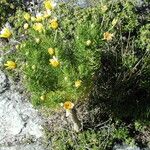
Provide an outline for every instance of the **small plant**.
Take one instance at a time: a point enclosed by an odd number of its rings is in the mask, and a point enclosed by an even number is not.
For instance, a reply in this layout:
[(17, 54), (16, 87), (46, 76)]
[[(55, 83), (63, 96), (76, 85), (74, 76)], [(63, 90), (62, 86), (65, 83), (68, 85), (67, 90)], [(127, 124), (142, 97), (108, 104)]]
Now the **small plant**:
[(75, 110), (74, 104), (69, 101), (66, 101), (64, 104), (64, 108), (66, 111), (66, 117), (68, 117), (68, 119), (72, 124), (73, 127), (72, 127), (75, 132), (77, 132), (81, 131), (81, 126), (82, 128), (81, 122), (78, 118), (76, 108)]
[(15, 12), (17, 9), (18, 8), (22, 6), (23, 6), (23, 4), (22, 0), (13, 1), (9, 0), (1, 0), (0, 3), (0, 15), (1, 13), (0, 20), (0, 26), (1, 28), (3, 24), (4, 25), (8, 20), (7, 21), (8, 17), (15, 15)]
[(64, 130), (57, 132), (51, 133), (53, 132), (48, 132), (48, 133), (47, 137), (51, 139), (53, 141), (51, 147), (57, 150), (71, 150), (69, 149), (78, 150), (84, 150), (88, 149), (97, 150), (103, 150), (111, 147), (113, 141), (111, 135), (107, 129), (102, 129), (102, 130), (97, 132), (93, 131), (86, 131), (79, 133), (69, 132)]

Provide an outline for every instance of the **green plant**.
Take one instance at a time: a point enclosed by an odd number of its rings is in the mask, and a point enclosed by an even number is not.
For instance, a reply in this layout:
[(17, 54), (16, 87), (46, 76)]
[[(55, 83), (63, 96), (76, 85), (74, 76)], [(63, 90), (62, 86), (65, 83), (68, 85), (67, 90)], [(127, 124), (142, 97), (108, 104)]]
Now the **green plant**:
[[(56, 9), (55, 14), (56, 12), (57, 16), (62, 16), (60, 10), (64, 11), (64, 15), (58, 21), (59, 26), (56, 30), (51, 28), (49, 23), (53, 17), (47, 19), (41, 23), (28, 22), (29, 28), (26, 32), (28, 39), (21, 44), (16, 52), (19, 57), (18, 63), (22, 64), (23, 62), (22, 70), (24, 74), (25, 78), (24, 82), (26, 82), (29, 91), (32, 91), (33, 102), (36, 106), (40, 104), (50, 106), (54, 106), (61, 102), (68, 100), (76, 101), (78, 99), (86, 96), (93, 84), (92, 81), (94, 74), (95, 70), (100, 66), (99, 62), (100, 62), (101, 49), (96, 45), (100, 42), (104, 42), (100, 38), (101, 35), (96, 33), (101, 33), (101, 28), (99, 28), (99, 21), (97, 20), (99, 13), (93, 9), (85, 10), (79, 9), (81, 18), (79, 18), (77, 10), (75, 9), (67, 10), (66, 5), (58, 7), (58, 13)], [(35, 30), (31, 27), (36, 25), (43, 25), (43, 31), (39, 32)], [(49, 61), (55, 61), (54, 57), (58, 59), (59, 66), (55, 66)], [(20, 26), (23, 28), (23, 24), (21, 26), (20, 23), (21, 19), (14, 22), (15, 27)], [(48, 49), (53, 48), (53, 55), (49, 54)], [(46, 99), (41, 101), (39, 97), (43, 95)], [(93, 13), (94, 18), (93, 19), (89, 11), (94, 10)], [(17, 18), (22, 13), (18, 11), (17, 14)], [(75, 85), (79, 80), (81, 85)], [(74, 16), (74, 19), (70, 20), (71, 17)], [(39, 42), (35, 42), (38, 37)], [(21, 33), (23, 32), (20, 28), (19, 31)], [(26, 23), (24, 19), (23, 23)], [(83, 21), (81, 25), (82, 19)], [(84, 14), (89, 13), (86, 15)]]
[[(27, 86), (27, 88), (32, 94), (32, 100), (35, 105), (43, 105), (55, 107), (59, 103), (67, 100), (76, 101), (87, 98), (91, 91), (92, 95), (96, 91), (95, 97), (97, 97), (95, 100), (99, 103), (104, 100), (110, 103), (112, 107), (107, 109), (113, 110), (112, 111), (115, 115), (119, 114), (129, 116), (135, 113), (139, 115), (143, 108), (140, 107), (136, 108), (136, 102), (145, 103), (149, 96), (148, 87), (149, 80), (146, 80), (149, 75), (148, 67), (149, 65), (149, 54), (147, 40), (148, 42), (148, 26), (147, 19), (145, 16), (145, 26), (143, 27), (142, 21), (136, 7), (129, 1), (124, 2), (120, 1), (115, 3), (105, 3), (92, 7), (84, 8), (76, 7), (72, 8), (69, 4), (61, 3), (52, 11), (51, 15), (47, 14), (45, 15), (45, 8), (41, 9), (41, 13), (34, 16), (30, 14), (31, 18), (27, 19), (27, 20), (22, 17), (26, 13), (19, 10), (16, 14), (16, 18), (13, 23), (17, 31), (14, 35), (17, 38), (21, 34), (27, 37), (19, 47), (16, 52), (16, 60), (18, 60), (18, 66), (21, 66), (24, 78), (24, 82)], [(142, 94), (138, 97), (136, 97), (136, 92), (143, 91), (147, 94), (144, 100)], [(127, 113), (116, 112), (119, 110), (126, 110), (127, 107)], [(75, 81), (80, 81), (80, 85), (76, 87)], [(49, 54), (48, 50), (49, 48), (53, 49), (52, 54)], [(29, 26), (25, 29), (24, 29), (25, 23)], [(42, 95), (42, 101), (40, 98)], [(125, 106), (124, 108), (120, 107)]]
[(3, 25), (7, 22), (9, 17), (15, 15), (15, 10), (16, 12), (17, 8), (21, 7), (23, 5), (22, 0), (13, 1), (9, 0), (1, 0), (0, 3), (0, 15), (1, 13), (0, 20), (0, 27), (2, 27), (2, 25)]
[(106, 129), (102, 129), (102, 130), (97, 132), (95, 131), (85, 131), (78, 134), (63, 130), (62, 131), (51, 133), (53, 132), (48, 132), (48, 136), (47, 134), (48, 139), (52, 141), (51, 145), (53, 149), (63, 150), (67, 150), (71, 149), (76, 150), (84, 150), (88, 149), (95, 150), (103, 150), (111, 147), (113, 140), (110, 132)]
[(115, 129), (112, 135), (114, 136), (112, 137), (116, 140), (120, 140), (125, 143), (129, 145), (135, 145), (135, 142), (134, 137), (133, 139), (130, 135), (130, 132), (128, 130), (125, 126), (123, 127), (120, 126), (119, 128), (115, 128)]

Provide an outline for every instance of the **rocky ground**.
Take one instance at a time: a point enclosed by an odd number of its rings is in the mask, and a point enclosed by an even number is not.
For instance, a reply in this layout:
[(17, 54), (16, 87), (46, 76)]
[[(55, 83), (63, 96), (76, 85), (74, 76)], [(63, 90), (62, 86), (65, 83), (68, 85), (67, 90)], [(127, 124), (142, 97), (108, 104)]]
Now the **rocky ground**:
[(46, 149), (43, 144), (42, 142), (44, 139), (44, 134), (42, 124), (43, 126), (44, 122), (37, 112), (32, 106), (26, 98), (20, 92), (20, 88), (11, 81), (4, 73), (4, 72), (0, 71), (0, 150), (44, 150)]

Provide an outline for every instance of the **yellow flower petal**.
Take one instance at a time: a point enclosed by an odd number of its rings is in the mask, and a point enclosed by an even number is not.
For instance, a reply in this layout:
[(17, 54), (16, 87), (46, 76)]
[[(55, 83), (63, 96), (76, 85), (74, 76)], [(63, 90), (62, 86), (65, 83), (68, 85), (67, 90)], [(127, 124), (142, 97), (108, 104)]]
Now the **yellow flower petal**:
[(15, 49), (19, 49), (19, 45), (14, 46), (17, 48)]
[(78, 88), (81, 86), (82, 81), (81, 80), (77, 80), (76, 82), (75, 80), (75, 87)]
[(54, 53), (54, 49), (52, 48), (48, 48), (48, 53), (51, 55), (55, 54)]
[(64, 106), (64, 109), (69, 110), (73, 109), (74, 105), (72, 102), (68, 101), (66, 101), (63, 106)]
[(101, 11), (104, 13), (107, 11), (108, 7), (106, 5), (102, 5), (101, 7)]
[(10, 38), (12, 35), (12, 33), (8, 27), (4, 27), (1, 31), (0, 33), (0, 37), (5, 38)]
[(33, 23), (36, 19), (33, 15), (31, 18), (31, 21), (33, 21)]
[(56, 4), (51, 0), (46, 0), (44, 3), (45, 9), (48, 10), (53, 10)]
[(58, 60), (54, 55), (52, 60), (51, 58), (50, 60), (50, 64), (54, 67), (58, 67), (60, 64)]
[(92, 42), (90, 41), (92, 40), (87, 40), (86, 43), (87, 46), (90, 46)]
[(35, 70), (36, 66), (34, 65), (33, 64), (31, 68), (34, 70)]
[(47, 96), (43, 95), (39, 98), (43, 101), (44, 101), (46, 97)]
[(112, 22), (112, 25), (115, 26), (117, 24), (118, 20), (119, 19), (114, 18)]
[(29, 21), (31, 17), (29, 13), (25, 13), (24, 16), (23, 16), (25, 20)]
[(28, 29), (29, 26), (28, 23), (25, 23), (23, 27), (24, 27), (25, 30)]
[(18, 66), (17, 65), (14, 61), (7, 61), (6, 64), (3, 65), (6, 66), (6, 69), (14, 69)]
[(41, 13), (37, 13), (36, 16), (35, 21), (40, 22), (43, 20), (44, 20), (44, 18), (42, 14)]
[(39, 38), (35, 38), (35, 41), (38, 45), (40, 43), (40, 39)]
[(43, 25), (41, 24), (43, 23), (36, 23), (33, 25), (33, 29), (37, 31), (42, 32), (44, 29)]
[(50, 27), (53, 29), (57, 29), (58, 27), (58, 23), (56, 19), (52, 19), (54, 20), (51, 20)]
[(49, 18), (51, 16), (51, 12), (52, 11), (48, 10), (44, 12), (44, 16), (42, 17), (46, 18)]
[(104, 40), (111, 41), (113, 36), (114, 36), (114, 35), (108, 32), (106, 32), (103, 34)]

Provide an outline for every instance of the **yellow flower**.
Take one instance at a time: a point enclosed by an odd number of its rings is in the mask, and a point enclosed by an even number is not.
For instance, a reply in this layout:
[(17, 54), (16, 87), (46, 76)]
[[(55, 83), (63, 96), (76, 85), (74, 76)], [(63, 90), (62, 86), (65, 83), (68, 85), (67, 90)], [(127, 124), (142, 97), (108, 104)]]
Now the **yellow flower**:
[(75, 87), (78, 88), (81, 86), (82, 81), (81, 80), (77, 80), (76, 82), (75, 80)]
[(86, 43), (87, 46), (90, 46), (92, 42), (90, 41), (92, 40), (87, 40)]
[(40, 39), (39, 38), (35, 38), (35, 41), (38, 45), (40, 43)]
[(52, 57), (54, 58), (49, 60), (51, 65), (54, 67), (58, 67), (60, 64), (58, 60), (55, 56)]
[(19, 49), (19, 45), (14, 46), (17, 48), (15, 49)]
[(3, 65), (6, 66), (6, 69), (14, 69), (18, 66), (17, 65), (14, 61), (7, 61), (7, 63)]
[(40, 21), (44, 20), (44, 18), (42, 14), (41, 13), (37, 13), (36, 16), (35, 20), (38, 22), (42, 22)]
[(101, 8), (102, 12), (105, 13), (107, 11), (108, 7), (106, 5), (102, 5)]
[(36, 19), (33, 15), (31, 18), (31, 21), (33, 21), (33, 23)]
[(73, 109), (74, 105), (72, 102), (68, 101), (66, 101), (63, 105), (64, 109), (69, 110)]
[(1, 31), (0, 33), (0, 37), (5, 38), (10, 38), (12, 35), (12, 33), (8, 27), (4, 27)]
[(44, 16), (42, 17), (46, 18), (49, 18), (51, 15), (51, 11), (49, 10), (45, 11), (44, 12)]
[(55, 3), (51, 0), (46, 0), (44, 3), (45, 9), (48, 10), (53, 10), (56, 5), (56, 3)]
[(54, 53), (54, 49), (52, 48), (48, 48), (48, 53), (51, 55), (55, 54)]
[(53, 29), (57, 29), (58, 28), (58, 24), (57, 19), (53, 19), (52, 21), (51, 19), (50, 27)]
[(112, 22), (112, 25), (115, 26), (117, 24), (118, 20), (119, 19), (114, 18)]
[(34, 65), (33, 64), (31, 68), (34, 70), (35, 70), (36, 66)]
[(36, 23), (33, 25), (33, 29), (37, 31), (42, 32), (44, 29), (43, 25), (41, 24), (43, 23)]
[(43, 95), (39, 98), (43, 101), (44, 101), (46, 97), (44, 96), (46, 95)]
[(113, 36), (114, 36), (114, 35), (108, 32), (106, 32), (103, 34), (104, 40), (111, 41)]
[(23, 27), (24, 27), (25, 30), (28, 29), (29, 26), (28, 23), (25, 23)]
[(29, 21), (31, 17), (29, 13), (25, 13), (24, 16), (23, 16), (25, 20)]

